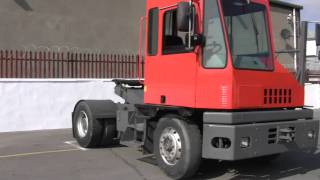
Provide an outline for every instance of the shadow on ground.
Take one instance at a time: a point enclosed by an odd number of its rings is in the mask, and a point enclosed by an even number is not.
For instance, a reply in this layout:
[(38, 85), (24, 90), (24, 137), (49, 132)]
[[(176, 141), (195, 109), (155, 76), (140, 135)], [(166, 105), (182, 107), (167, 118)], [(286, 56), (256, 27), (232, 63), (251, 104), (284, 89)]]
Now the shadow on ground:
[(209, 179), (218, 177), (226, 173), (230, 174), (230, 179), (234, 180), (243, 179), (270, 179), (270, 180), (288, 177), (301, 174), (305, 174), (310, 171), (315, 170), (320, 168), (320, 153), (316, 154), (292, 153), (288, 153), (282, 155), (274, 161), (266, 162), (257, 161), (253, 160), (245, 160), (233, 162), (218, 162), (211, 160), (205, 160), (198, 174), (194, 179)]
[[(302, 175), (307, 173), (313, 170), (320, 169), (320, 153), (315, 154), (297, 153), (288, 153), (281, 155), (276, 159), (272, 161), (268, 162), (264, 162), (255, 160), (244, 160), (232, 162), (223, 161), (219, 162), (215, 160), (203, 160), (201, 167), (197, 175), (191, 179), (199, 180), (217, 178), (225, 174), (228, 174), (228, 179), (235, 180), (242, 180), (265, 179), (272, 180), (289, 177), (296, 175)], [(153, 165), (157, 165), (154, 156), (148, 156), (139, 159), (139, 160)]]

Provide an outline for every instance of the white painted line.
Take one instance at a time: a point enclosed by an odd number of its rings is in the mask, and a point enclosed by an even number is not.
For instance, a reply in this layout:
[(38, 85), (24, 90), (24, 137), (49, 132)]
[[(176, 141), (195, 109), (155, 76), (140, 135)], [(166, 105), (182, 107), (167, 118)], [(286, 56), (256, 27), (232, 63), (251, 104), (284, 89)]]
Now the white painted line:
[(288, 173), (293, 171), (297, 171), (303, 168), (301, 167), (296, 167), (298, 168), (287, 169), (289, 170), (284, 170), (280, 171), (281, 174)]
[(48, 154), (57, 153), (68, 152), (75, 151), (79, 151), (79, 149), (66, 149), (64, 150), (60, 150), (46, 151), (36, 152), (26, 153), (16, 154), (8, 155), (0, 156), (0, 159), (8, 158), (21, 157), (30, 156), (39, 155)]
[(68, 141), (64, 142), (64, 143), (76, 148), (80, 150), (85, 151), (89, 150), (89, 149), (81, 147), (80, 147), (76, 141)]

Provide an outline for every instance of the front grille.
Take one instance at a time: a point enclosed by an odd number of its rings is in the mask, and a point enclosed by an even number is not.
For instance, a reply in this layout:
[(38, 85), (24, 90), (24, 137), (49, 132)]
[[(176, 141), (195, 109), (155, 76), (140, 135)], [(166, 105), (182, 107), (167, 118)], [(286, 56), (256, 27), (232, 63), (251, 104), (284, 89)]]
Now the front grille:
[(282, 127), (284, 128), (278, 127), (274, 127), (276, 128), (269, 128), (268, 131), (268, 136), (267, 140), (268, 144), (285, 143), (290, 143), (294, 141), (295, 141), (295, 137), (296, 129), (295, 127)]
[(264, 103), (265, 105), (270, 104), (291, 104), (292, 102), (292, 98), (293, 94), (292, 89), (266, 89), (268, 88), (264, 89)]
[(285, 128), (281, 128), (279, 129), (278, 140), (281, 142), (291, 143), (291, 142), (295, 141), (295, 137), (296, 129), (295, 127), (287, 127)]

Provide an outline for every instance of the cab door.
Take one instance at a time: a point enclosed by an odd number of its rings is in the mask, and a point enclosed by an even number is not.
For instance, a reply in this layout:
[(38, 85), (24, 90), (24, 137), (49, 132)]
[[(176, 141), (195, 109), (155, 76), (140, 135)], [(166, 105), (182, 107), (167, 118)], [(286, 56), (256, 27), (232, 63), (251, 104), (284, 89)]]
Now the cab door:
[(187, 41), (188, 32), (182, 32), (177, 29), (177, 7), (174, 7), (159, 11), (159, 51), (157, 55), (146, 59), (146, 68), (145, 81), (146, 85), (145, 92), (145, 103), (160, 104), (170, 106), (195, 107), (195, 87), (197, 60), (197, 55), (192, 48), (188, 48)]

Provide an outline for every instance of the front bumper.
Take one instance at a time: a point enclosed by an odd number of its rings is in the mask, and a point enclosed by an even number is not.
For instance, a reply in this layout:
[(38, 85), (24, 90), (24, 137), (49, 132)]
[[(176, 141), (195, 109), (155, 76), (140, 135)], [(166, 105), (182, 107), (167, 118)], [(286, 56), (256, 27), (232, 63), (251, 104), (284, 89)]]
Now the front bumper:
[[(298, 120), (275, 122), (254, 123), (240, 124), (203, 124), (203, 141), (202, 154), (203, 158), (225, 160), (234, 160), (247, 159), (262, 156), (276, 154), (291, 151), (304, 151), (308, 152), (316, 150), (317, 144), (318, 144), (319, 120), (311, 119), (300, 119)], [(241, 141), (244, 139), (249, 139), (249, 147), (241, 147)], [(314, 137), (310, 139), (309, 133), (314, 131)]]

